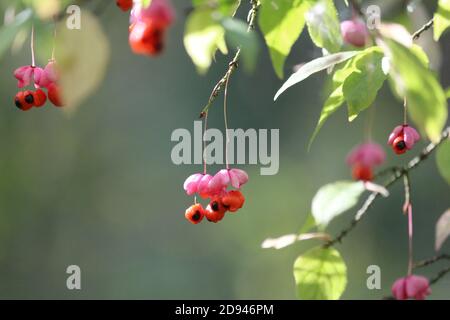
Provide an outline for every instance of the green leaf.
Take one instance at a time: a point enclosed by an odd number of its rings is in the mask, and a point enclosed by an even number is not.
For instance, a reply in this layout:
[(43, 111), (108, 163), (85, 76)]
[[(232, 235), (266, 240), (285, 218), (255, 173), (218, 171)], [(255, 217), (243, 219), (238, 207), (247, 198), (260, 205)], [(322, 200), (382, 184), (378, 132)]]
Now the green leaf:
[(332, 0), (320, 0), (310, 9), (308, 11), (306, 15), (306, 21), (309, 33), (310, 36), (315, 45), (321, 48), (325, 48), (329, 53), (334, 53), (339, 51), (343, 42), (340, 29), (340, 24), (337, 11)]
[(206, 0), (193, 0), (193, 4), (195, 8), (189, 15), (186, 21), (184, 37), (184, 45), (188, 54), (197, 68), (197, 71), (201, 74), (206, 73), (210, 66), (218, 49), (224, 54), (228, 53), (227, 47), (225, 41), (225, 29), (221, 23), (222, 19), (233, 16), (241, 2), (237, 0), (218, 0), (214, 1)]
[(347, 281), (347, 269), (345, 263), (337, 250), (333, 248), (316, 247), (308, 251), (296, 259), (293, 269), (296, 286), (296, 291), (298, 299), (311, 300), (336, 300), (340, 298), (346, 287)]
[(310, 231), (317, 226), (314, 218), (312, 215), (313, 214), (308, 214), (302, 226), (299, 231), (299, 235), (300, 234), (306, 233)]
[(320, 117), (317, 124), (315, 129), (310, 139), (308, 146), (308, 150), (311, 148), (312, 144), (318, 133), (323, 126), (327, 119), (341, 107), (345, 101), (342, 88), (343, 86), (341, 85), (333, 91), (325, 102), (321, 112)]
[(213, 19), (213, 9), (196, 9), (188, 17), (186, 22), (184, 38), (184, 44), (187, 52), (196, 66), (199, 73), (203, 74), (207, 72), (213, 60), (214, 55), (217, 49), (218, 49), (224, 54), (228, 53), (224, 37), (225, 31), (222, 25), (215, 19)]
[(353, 72), (345, 79), (342, 90), (348, 105), (349, 122), (355, 119), (359, 113), (370, 106), (376, 98), (378, 91), (382, 86), (387, 76), (382, 70), (381, 63), (384, 55), (380, 48), (376, 47), (369, 51), (366, 51), (366, 54), (362, 55), (355, 60), (355, 67), (357, 69)]
[(239, 47), (241, 51), (242, 58), (244, 63), (244, 67), (247, 72), (251, 72), (255, 69), (259, 50), (259, 43), (256, 35), (254, 31), (248, 31), (248, 25), (244, 22), (240, 20), (230, 18), (222, 19), (222, 25), (226, 31), (226, 38), (229, 44), (233, 47)]
[(304, 80), (313, 74), (326, 69), (337, 64), (349, 59), (361, 51), (347, 51), (333, 54), (318, 58), (309, 62), (305, 64), (301, 67), (293, 74), (287, 80), (278, 91), (273, 99), (275, 100), (287, 89), (296, 84)]
[(442, 176), (447, 182), (449, 185), (450, 183), (450, 141), (448, 138), (439, 148), (436, 153), (436, 157), (437, 165), (439, 171)]
[(86, 9), (81, 16), (81, 24), (83, 27), (79, 30), (70, 30), (65, 26), (65, 21), (60, 23), (57, 28), (57, 57), (58, 65), (61, 77), (60, 82), (62, 89), (62, 97), (68, 111), (73, 110), (74, 107), (80, 104), (89, 96), (94, 93), (103, 81), (106, 71), (110, 55), (109, 42), (97, 18)]
[(32, 15), (32, 10), (28, 9), (21, 12), (17, 15), (12, 23), (0, 27), (0, 58), (6, 52), (13, 42), (16, 36), (19, 32), (25, 25), (30, 19)]
[(356, 205), (359, 199), (360, 195), (364, 192), (365, 188), (363, 182), (359, 181), (358, 182), (348, 181), (338, 181), (321, 187), (312, 200), (312, 213), (318, 226), (326, 227), (331, 220)]
[(366, 53), (362, 51), (356, 55), (346, 62), (346, 64), (340, 69), (336, 70), (333, 76), (333, 88), (332, 92), (328, 98), (325, 102), (323, 107), (321, 113), (319, 120), (313, 133), (310, 139), (308, 146), (308, 150), (310, 149), (315, 138), (327, 119), (341, 107), (345, 101), (343, 93), (343, 84), (346, 78), (356, 70), (355, 65), (355, 60)]
[(305, 14), (310, 6), (309, 0), (260, 0), (261, 4), (260, 11), (258, 15), (258, 24), (264, 36), (265, 41), (268, 47), (273, 66), (278, 77), (283, 78), (284, 73), (283, 69), (285, 61), (290, 52), (293, 45), (300, 35), (305, 25)]
[(434, 31), (434, 37), (435, 41), (438, 41), (441, 36), (450, 26), (450, 0), (439, 0), (438, 2), (438, 6), (437, 11), (434, 15), (434, 27), (433, 25)]
[(435, 142), (439, 140), (447, 119), (447, 103), (444, 91), (432, 72), (426, 67), (416, 53), (398, 43), (391, 40), (386, 40), (387, 48), (386, 54), (391, 57), (391, 67), (390, 76), (395, 84), (398, 91), (401, 96), (406, 96), (409, 114), (414, 122), (422, 132), (425, 132), (429, 139)]

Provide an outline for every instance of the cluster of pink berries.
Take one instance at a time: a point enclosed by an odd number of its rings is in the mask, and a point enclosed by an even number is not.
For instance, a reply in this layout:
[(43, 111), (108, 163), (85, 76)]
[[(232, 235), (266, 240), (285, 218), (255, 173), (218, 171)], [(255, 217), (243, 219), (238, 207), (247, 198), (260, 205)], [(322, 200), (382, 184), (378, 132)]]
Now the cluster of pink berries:
[[(190, 176), (185, 180), (183, 187), (188, 195), (198, 194), (202, 198), (209, 198), (210, 201), (205, 210), (202, 205), (197, 203), (188, 208), (185, 213), (185, 217), (193, 224), (198, 224), (205, 216), (208, 221), (216, 223), (224, 218), (226, 212), (236, 212), (244, 205), (245, 198), (239, 189), (248, 181), (248, 176), (245, 171), (238, 169), (222, 169), (213, 176), (207, 174), (197, 173)], [(236, 190), (226, 190), (231, 186)]]
[(123, 11), (128, 11), (131, 9), (130, 17), (129, 36), (129, 43), (133, 53), (151, 56), (155, 56), (162, 52), (164, 46), (166, 29), (173, 23), (175, 16), (173, 8), (169, 0), (152, 0), (151, 4), (146, 8), (143, 8), (140, 2), (134, 2), (131, 0), (117, 0), (116, 3)]
[[(34, 84), (35, 91), (30, 90), (20, 91), (16, 94), (14, 101), (17, 108), (24, 111), (30, 110), (33, 106), (40, 107), (44, 105), (48, 97), (52, 104), (58, 107), (63, 106), (60, 96), (60, 92), (58, 84), (58, 75), (54, 60), (50, 60), (50, 62), (43, 68), (33, 65), (29, 65), (20, 67), (14, 71), (14, 76), (18, 81), (17, 85), (19, 89)], [(47, 94), (42, 90), (43, 88), (47, 89)]]
[[(374, 167), (381, 165), (384, 161), (386, 156), (384, 150), (378, 143), (368, 142), (357, 146), (351, 151), (347, 157), (347, 163), (352, 169), (352, 175), (355, 180), (369, 181), (373, 180), (374, 175), (373, 171)], [(388, 143), (396, 154), (402, 154), (413, 148), (414, 144), (420, 139), (420, 136), (416, 130), (407, 124), (396, 126), (388, 139)]]

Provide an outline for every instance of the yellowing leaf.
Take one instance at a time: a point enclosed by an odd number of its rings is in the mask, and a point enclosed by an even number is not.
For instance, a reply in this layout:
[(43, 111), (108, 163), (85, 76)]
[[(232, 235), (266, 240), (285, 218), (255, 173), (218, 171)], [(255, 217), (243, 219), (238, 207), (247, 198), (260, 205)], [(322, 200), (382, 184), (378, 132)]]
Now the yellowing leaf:
[(217, 49), (226, 55), (227, 49), (224, 37), (225, 31), (222, 25), (212, 17), (213, 10), (209, 9), (199, 9), (193, 11), (189, 16), (186, 22), (184, 41), (185, 48), (194, 63), (197, 67), (198, 72), (203, 74), (208, 70), (213, 60), (214, 55)]
[(437, 11), (434, 16), (434, 27), (433, 25), (434, 33), (434, 38), (437, 42), (441, 36), (446, 30), (446, 29), (450, 27), (450, 0), (439, 0), (438, 2), (438, 6)]
[(81, 14), (81, 29), (69, 30), (66, 26), (65, 21), (59, 24), (57, 33), (56, 50), (57, 55), (56, 57), (61, 77), (60, 82), (62, 89), (63, 102), (65, 103), (67, 110), (79, 105), (89, 96), (94, 93), (102, 82), (105, 74), (109, 59), (109, 42), (103, 31), (99, 22), (96, 17), (86, 10)]
[(38, 16), (42, 19), (50, 19), (59, 13), (61, 9), (61, 1), (59, 0), (33, 0), (32, 4)]
[(309, 0), (261, 0), (261, 5), (258, 19), (258, 23), (263, 34), (268, 47), (273, 66), (278, 77), (283, 78), (283, 69), (285, 61), (290, 52), (293, 45), (303, 30), (305, 23), (305, 14), (310, 6)]
[(335, 300), (340, 298), (346, 287), (347, 281), (347, 268), (342, 258), (337, 250), (333, 248), (329, 248), (315, 247), (297, 258), (294, 264), (294, 275), (296, 286), (296, 291), (298, 299), (311, 300), (309, 299), (320, 300)]

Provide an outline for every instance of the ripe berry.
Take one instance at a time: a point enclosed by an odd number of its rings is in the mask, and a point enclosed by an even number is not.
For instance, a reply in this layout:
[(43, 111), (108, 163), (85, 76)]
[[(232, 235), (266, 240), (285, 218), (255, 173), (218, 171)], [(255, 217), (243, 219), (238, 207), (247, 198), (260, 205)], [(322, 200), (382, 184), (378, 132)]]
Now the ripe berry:
[(25, 93), (28, 91), (22, 92), (24, 91), (21, 91), (17, 93), (15, 97), (15, 103), (16, 107), (24, 111), (26, 111), (32, 108), (33, 104), (26, 101), (26, 97)]
[(231, 212), (235, 212), (236, 211), (242, 207), (245, 201), (245, 198), (241, 192), (237, 190), (232, 190), (228, 192), (221, 198), (222, 205)]
[(368, 181), (374, 180), (373, 179), (373, 175), (372, 168), (369, 166), (365, 166), (360, 164), (356, 164), (355, 166), (354, 164), (352, 171), (352, 175), (355, 180)]
[(152, 56), (158, 55), (164, 49), (164, 44), (165, 26), (153, 20), (147, 19), (142, 21), (138, 21), (130, 26), (129, 42), (131, 48), (134, 53)]
[(404, 137), (402, 136), (397, 136), (399, 137), (395, 138), (392, 144), (393, 149), (396, 154), (402, 154), (406, 152), (407, 150), (407, 146), (404, 140)]
[(33, 91), (34, 105), (34, 106), (39, 107), (43, 106), (46, 102), (47, 97), (44, 91), (40, 89), (37, 89), (34, 93)]
[(201, 204), (195, 204), (191, 206), (186, 210), (185, 215), (186, 219), (192, 223), (192, 224), (196, 224), (200, 223), (205, 215), (205, 211)]
[(227, 210), (223, 205), (221, 202), (219, 197), (214, 197), (205, 210), (205, 215), (208, 221), (216, 223), (217, 222), (223, 219), (224, 215)]
[(365, 23), (361, 21), (357, 20), (346, 20), (341, 23), (341, 33), (344, 40), (347, 43), (357, 47), (364, 47), (367, 41), (369, 35)]
[(131, 9), (133, 5), (133, 0), (116, 0), (116, 3), (119, 8), (124, 11), (127, 11)]
[(51, 102), (56, 106), (59, 107), (63, 106), (63, 104), (60, 97), (60, 91), (58, 85), (57, 85), (53, 83), (49, 85), (48, 90), (48, 97)]
[(30, 91), (28, 90), (24, 92), (24, 98), (25, 102), (32, 105), (34, 104), (34, 100), (33, 93)]

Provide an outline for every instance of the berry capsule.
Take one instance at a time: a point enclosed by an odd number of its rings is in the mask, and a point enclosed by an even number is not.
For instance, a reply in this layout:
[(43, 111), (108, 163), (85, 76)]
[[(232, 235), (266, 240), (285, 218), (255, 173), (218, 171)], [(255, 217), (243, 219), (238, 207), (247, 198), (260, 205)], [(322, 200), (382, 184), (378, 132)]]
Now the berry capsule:
[(27, 104), (35, 105), (34, 104), (34, 99), (33, 92), (28, 90), (24, 92), (24, 99)]
[(211, 222), (217, 223), (218, 221), (222, 220), (227, 210), (223, 205), (219, 197), (214, 197), (208, 205), (205, 210), (205, 215), (207, 220)]
[(24, 111), (26, 111), (32, 108), (33, 105), (25, 101), (25, 92), (21, 91), (16, 94), (14, 102), (15, 102), (16, 107)]
[(392, 147), (395, 153), (398, 154), (402, 154), (406, 152), (407, 150), (407, 146), (404, 140), (403, 136), (396, 137), (392, 144)]
[(127, 11), (131, 9), (133, 5), (133, 0), (116, 0), (116, 5), (123, 11)]
[(238, 190), (232, 190), (228, 192), (221, 198), (222, 205), (231, 212), (235, 212), (242, 207), (245, 201), (245, 198), (242, 193)]
[(373, 172), (371, 167), (369, 166), (365, 166), (360, 164), (356, 164), (355, 166), (354, 164), (352, 171), (352, 175), (355, 180), (368, 181), (372, 181), (373, 179)]
[(63, 105), (62, 100), (61, 102), (60, 91), (59, 86), (53, 83), (49, 85), (48, 90), (48, 97), (49, 99), (52, 103), (53, 104), (58, 107), (62, 107)]
[(34, 106), (39, 107), (43, 106), (46, 102), (47, 98), (45, 93), (43, 90), (39, 89), (37, 89), (34, 93), (33, 91), (34, 105)]
[(192, 224), (196, 224), (200, 223), (205, 215), (205, 211), (201, 204), (195, 204), (191, 206), (186, 210), (185, 215), (186, 219), (192, 223)]
[(134, 53), (139, 54), (151, 56), (155, 56), (161, 53), (164, 47), (165, 26), (158, 22), (154, 20), (148, 19), (144, 19), (146, 20), (138, 21), (130, 26), (129, 42), (131, 48)]

